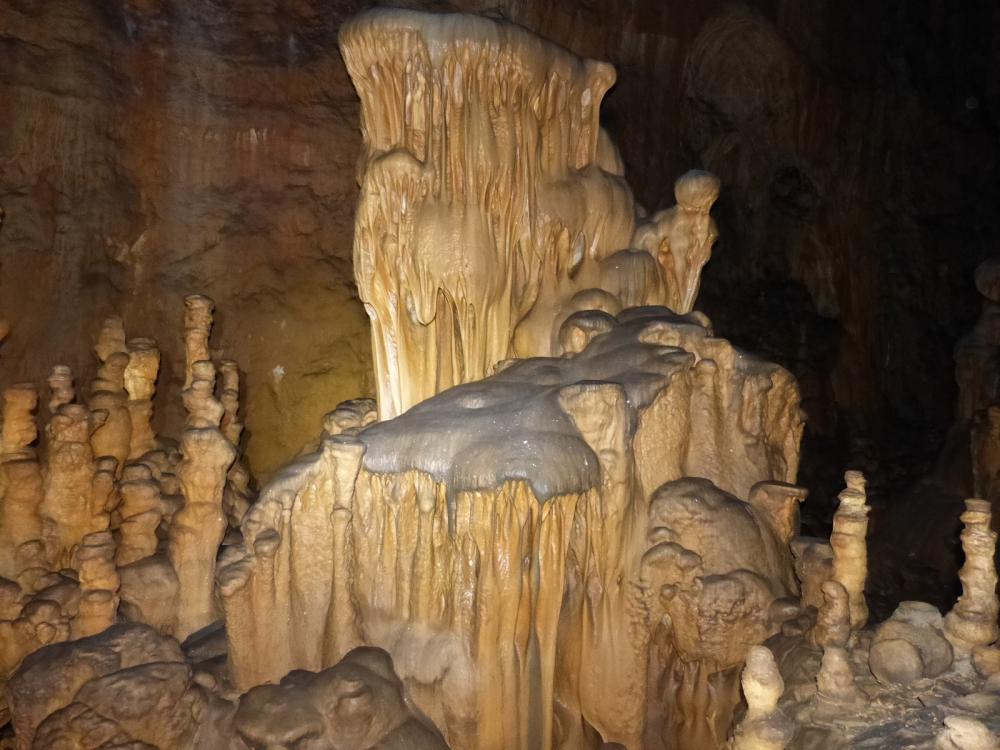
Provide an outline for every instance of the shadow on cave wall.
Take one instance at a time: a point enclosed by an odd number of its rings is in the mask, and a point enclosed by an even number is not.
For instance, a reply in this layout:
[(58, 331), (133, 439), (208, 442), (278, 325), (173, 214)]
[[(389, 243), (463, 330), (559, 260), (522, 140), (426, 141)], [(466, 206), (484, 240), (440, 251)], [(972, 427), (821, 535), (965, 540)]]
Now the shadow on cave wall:
[[(961, 497), (970, 492), (966, 431), (952, 428), (957, 393), (952, 353), (957, 338), (973, 326), (981, 303), (973, 285), (973, 269), (997, 248), (1000, 232), (993, 212), (1000, 196), (997, 156), (1000, 145), (1000, 5), (978, 0), (954, 7), (922, 0), (862, 4), (778, 1), (751, 3), (703, 3), (700, 16), (686, 26), (693, 35), (675, 39), (669, 56), (677, 105), (658, 107), (658, 131), (636, 121), (623, 102), (636, 96), (627, 83), (608, 97), (606, 125), (620, 142), (629, 177), (642, 204), (663, 205), (674, 176), (688, 167), (708, 168), (722, 178), (723, 190), (715, 212), (722, 236), (705, 271), (699, 306), (713, 319), (720, 334), (789, 368), (799, 380), (808, 417), (800, 480), (812, 492), (803, 509), (805, 532), (826, 536), (845, 467), (866, 472), (872, 505), (873, 579), (878, 578), (875, 609), (887, 613), (899, 598), (920, 598), (944, 605), (951, 603)], [(632, 69), (619, 66), (625, 80)]]

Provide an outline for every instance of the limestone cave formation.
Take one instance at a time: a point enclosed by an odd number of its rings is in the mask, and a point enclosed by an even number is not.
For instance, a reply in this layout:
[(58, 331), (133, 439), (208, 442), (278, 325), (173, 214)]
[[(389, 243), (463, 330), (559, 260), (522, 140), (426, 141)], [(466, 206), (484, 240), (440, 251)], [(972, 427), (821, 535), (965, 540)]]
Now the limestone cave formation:
[(996, 555), (1000, 479), (1000, 226), (993, 216), (1000, 194), (1000, 8), (989, 2), (770, 0), (356, 2), (352, 0), (0, 0), (0, 424), (0, 750), (817, 750), (847, 748), (1000, 750), (1000, 615)]

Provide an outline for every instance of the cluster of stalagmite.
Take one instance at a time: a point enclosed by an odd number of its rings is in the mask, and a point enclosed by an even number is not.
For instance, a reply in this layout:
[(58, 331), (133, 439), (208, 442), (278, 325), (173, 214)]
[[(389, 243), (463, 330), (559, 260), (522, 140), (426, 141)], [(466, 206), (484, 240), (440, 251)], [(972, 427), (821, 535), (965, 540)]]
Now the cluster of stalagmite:
[(622, 176), (621, 159), (599, 123), (601, 99), (615, 81), (615, 70), (605, 63), (580, 59), (514, 25), (458, 14), (436, 15), (384, 10), (365, 13), (342, 27), (340, 48), (361, 101), (364, 151), (360, 170), (361, 196), (355, 226), (354, 262), (358, 288), (371, 320), (380, 417), (386, 419), (451, 386), (480, 379), (506, 358), (556, 355), (562, 321), (578, 311), (599, 310), (611, 315), (637, 305), (666, 305), (679, 314), (690, 311), (717, 233), (709, 211), (720, 190), (716, 177), (696, 171), (678, 180), (675, 207), (638, 222), (632, 195)]
[(188, 355), (202, 357), (192, 364), (192, 380), (183, 395), (191, 417), (178, 445), (154, 434), (151, 420), (160, 356), (153, 339), (127, 339), (121, 318), (110, 318), (102, 325), (94, 350), (98, 360), (97, 376), (84, 394), (78, 394), (71, 370), (56, 364), (48, 378), (47, 423), (40, 440), (36, 423), (40, 397), (34, 385), (18, 383), (3, 393), (3, 423), (0, 432), (0, 582), (4, 594), (0, 620), (0, 681), (7, 678), (25, 656), (44, 644), (96, 634), (121, 620), (143, 621), (181, 637), (216, 620), (213, 584), (216, 555), (227, 526), (222, 495), (248, 495), (248, 483), (239, 477), (230, 491), (226, 478), (238, 450), (227, 436), (239, 440), (238, 379), (234, 363), (224, 362), (223, 404), (214, 397), (215, 371), (207, 346), (211, 325), (211, 300), (194, 295), (186, 301), (185, 333)]
[[(226, 612), (230, 666), (239, 687), (277, 679), (291, 669), (329, 666), (358, 644), (376, 645), (389, 651), (418, 706), (438, 725), (453, 748), (587, 747), (594, 734), (637, 748), (652, 710), (668, 719), (655, 729), (667, 747), (711, 747), (725, 732), (736, 700), (738, 671), (747, 649), (771, 635), (798, 609), (784, 599), (797, 594), (789, 545), (804, 491), (783, 482), (794, 477), (801, 424), (795, 387), (784, 370), (734, 351), (696, 319), (649, 308), (621, 314), (614, 328), (571, 357), (515, 361), (491, 378), (445, 391), (397, 418), (356, 431), (368, 413), (351, 403), (333, 413), (322, 448), (272, 479), (243, 521), (243, 549), (228, 549), (218, 578)], [(653, 691), (646, 682), (648, 668), (668, 677)], [(672, 707), (686, 690), (696, 697)]]

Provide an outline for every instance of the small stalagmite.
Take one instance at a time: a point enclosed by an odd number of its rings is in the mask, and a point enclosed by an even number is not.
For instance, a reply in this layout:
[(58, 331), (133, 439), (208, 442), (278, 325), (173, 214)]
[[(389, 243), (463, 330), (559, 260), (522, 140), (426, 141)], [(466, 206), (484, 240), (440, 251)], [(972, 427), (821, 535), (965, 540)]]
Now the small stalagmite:
[(47, 381), (50, 391), (50, 398), (48, 405), (50, 414), (55, 414), (62, 405), (72, 403), (75, 399), (75, 388), (72, 370), (67, 365), (54, 365)]
[(3, 424), (0, 433), (0, 456), (3, 460), (30, 457), (35, 454), (30, 446), (37, 438), (38, 432), (34, 416), (39, 401), (37, 389), (31, 383), (19, 383), (6, 388), (3, 393)]
[(964, 527), (961, 538), (965, 561), (959, 575), (962, 583), (963, 591), (954, 607), (946, 616), (944, 622), (944, 632), (955, 651), (956, 658), (968, 658), (975, 647), (989, 645), (998, 639), (998, 615), (1000, 608), (996, 590), (997, 584), (997, 575), (994, 557), (996, 548), (997, 533), (991, 530), (991, 503), (981, 499), (966, 499), (965, 510), (961, 517)]
[(732, 750), (783, 750), (791, 740), (794, 733), (794, 724), (777, 705), (784, 690), (784, 683), (771, 651), (764, 646), (754, 646), (749, 650), (741, 678), (742, 687), (747, 704), (747, 713), (735, 732)]
[(107, 517), (95, 519), (92, 510), (95, 474), (94, 455), (91, 444), (91, 414), (85, 406), (78, 404), (62, 405), (46, 426), (47, 448), (45, 459), (44, 498), (41, 508), (46, 527), (45, 542), (50, 563), (58, 567), (70, 565), (73, 547), (86, 535), (107, 525)]
[(218, 548), (224, 537), (227, 525), (223, 504), (227, 474), (236, 457), (236, 449), (218, 427), (226, 410), (213, 395), (215, 373), (211, 362), (198, 361), (193, 364), (191, 385), (184, 393), (184, 402), (188, 412), (188, 426), (182, 434), (180, 448), (182, 456), (177, 472), (184, 496), (184, 505), (175, 515), (169, 531), (168, 556), (179, 581), (179, 603), (176, 635), (181, 639), (217, 619), (214, 595), (215, 563)]
[(192, 294), (185, 296), (184, 301), (185, 308), (184, 321), (185, 367), (185, 378), (184, 387), (187, 388), (191, 385), (193, 377), (193, 367), (196, 362), (210, 360), (210, 353), (208, 344), (213, 322), (214, 301), (203, 295)]
[(847, 592), (839, 582), (830, 580), (824, 583), (822, 587), (824, 602), (818, 611), (816, 624), (810, 632), (810, 641), (819, 648), (838, 647), (842, 648), (846, 646), (851, 634), (849, 603), (849, 598)]
[(99, 368), (97, 378), (93, 381), (89, 405), (90, 411), (95, 414), (103, 413), (103, 418), (92, 432), (90, 439), (95, 457), (110, 456), (116, 459), (119, 469), (123, 467), (130, 454), (132, 427), (132, 420), (128, 407), (128, 396), (125, 390), (125, 373), (129, 363), (129, 355), (124, 352), (112, 352)]
[(156, 437), (151, 424), (153, 408), (152, 399), (154, 395), (160, 363), (160, 353), (153, 338), (134, 338), (127, 342), (129, 361), (124, 373), (124, 386), (128, 396), (127, 408), (130, 416), (131, 429), (130, 438), (129, 459), (133, 460), (156, 448)]
[(78, 572), (81, 593), (78, 612), (71, 624), (71, 634), (74, 639), (96, 634), (116, 623), (120, 580), (115, 564), (115, 544), (110, 530), (86, 535), (75, 553), (75, 567)]
[(220, 400), (224, 408), (224, 412), (221, 422), (221, 428), (223, 433), (234, 446), (238, 446), (243, 429), (243, 425), (239, 420), (239, 410), (240, 378), (238, 364), (232, 360), (223, 360), (220, 364), (220, 370), (222, 385), (220, 396)]
[(118, 566), (125, 566), (151, 556), (157, 552), (158, 542), (156, 531), (162, 519), (161, 493), (159, 484), (154, 480), (148, 467), (142, 464), (131, 464), (125, 468), (120, 486), (121, 501), (119, 511), (121, 517), (120, 530), (120, 539), (117, 549), (116, 559)]
[(119, 353), (126, 353), (126, 339), (123, 321), (120, 317), (114, 316), (104, 320), (93, 351), (102, 363), (107, 361), (112, 354)]
[(847, 646), (851, 635), (850, 604), (848, 591), (838, 581), (830, 580), (823, 584), (824, 603), (818, 611), (816, 624), (810, 634), (810, 639), (823, 650), (820, 670), (817, 676), (818, 695), (822, 699), (838, 703), (853, 702), (859, 698), (860, 694), (855, 684)]
[(863, 475), (857, 471), (846, 471), (845, 476), (847, 487), (839, 494), (840, 504), (834, 516), (830, 544), (833, 550), (832, 578), (843, 586), (848, 594), (850, 605), (850, 621), (852, 630), (857, 631), (867, 623), (868, 610), (864, 592), (867, 575), (867, 541), (868, 513), (871, 507), (866, 504), (865, 483)]

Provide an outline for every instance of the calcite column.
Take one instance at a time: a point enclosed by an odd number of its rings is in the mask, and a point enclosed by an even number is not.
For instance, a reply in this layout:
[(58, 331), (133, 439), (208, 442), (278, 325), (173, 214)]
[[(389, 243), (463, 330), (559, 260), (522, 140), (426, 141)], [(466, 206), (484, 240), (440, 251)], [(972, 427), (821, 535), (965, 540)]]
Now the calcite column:
[(996, 548), (997, 533), (991, 530), (991, 503), (981, 499), (967, 499), (965, 503), (966, 509), (961, 517), (964, 527), (961, 538), (965, 561), (959, 573), (963, 588), (962, 594), (953, 608), (945, 617), (944, 626), (945, 636), (951, 643), (957, 658), (968, 657), (975, 647), (991, 644), (998, 639), (998, 616), (1000, 605), (997, 595), (997, 575), (994, 557)]
[(116, 623), (120, 580), (115, 563), (115, 544), (110, 530), (86, 535), (76, 551), (74, 568), (78, 571), (81, 593), (78, 612), (71, 622), (71, 637), (77, 639), (98, 633)]
[(193, 379), (193, 368), (195, 363), (201, 361), (207, 361), (211, 359), (208, 344), (213, 322), (214, 301), (207, 297), (202, 295), (187, 295), (184, 299), (185, 310), (184, 321), (185, 367), (185, 377), (184, 388), (190, 387)]
[(65, 365), (55, 365), (52, 369), (47, 382), (50, 389), (50, 399), (48, 405), (50, 414), (55, 414), (62, 405), (72, 403), (75, 398), (74, 378), (71, 369)]
[(222, 504), (228, 470), (236, 458), (236, 449), (218, 428), (225, 409), (212, 395), (214, 387), (214, 369), (209, 361), (199, 361), (192, 364), (190, 387), (184, 392), (184, 403), (189, 412), (188, 427), (182, 435), (180, 447), (182, 459), (177, 471), (184, 497), (184, 507), (175, 514), (170, 527), (168, 553), (179, 582), (178, 614), (175, 635), (181, 639), (214, 621), (217, 615), (214, 598), (215, 560), (227, 526)]
[(129, 359), (124, 375), (124, 386), (128, 396), (127, 408), (129, 413), (131, 426), (129, 459), (133, 460), (156, 448), (156, 437), (151, 425), (153, 407), (152, 400), (154, 394), (160, 363), (160, 353), (152, 339), (146, 338), (130, 339), (127, 344)]
[(866, 538), (870, 506), (866, 505), (865, 482), (863, 475), (856, 471), (846, 471), (845, 476), (847, 487), (839, 496), (840, 504), (834, 516), (830, 543), (833, 549), (832, 579), (841, 584), (848, 593), (850, 605), (850, 619), (852, 630), (860, 630), (867, 623), (868, 613), (864, 592), (867, 575), (867, 545)]

